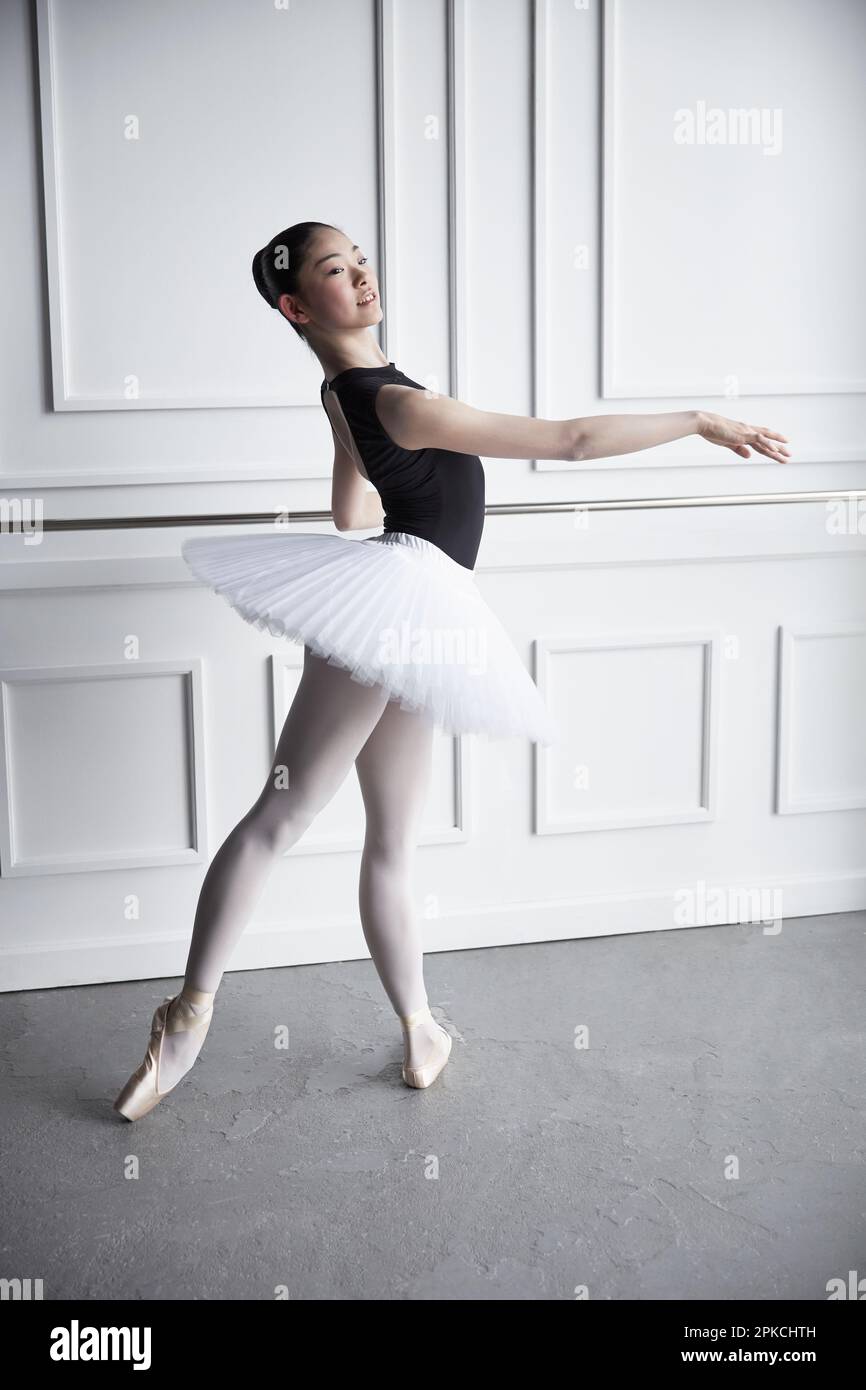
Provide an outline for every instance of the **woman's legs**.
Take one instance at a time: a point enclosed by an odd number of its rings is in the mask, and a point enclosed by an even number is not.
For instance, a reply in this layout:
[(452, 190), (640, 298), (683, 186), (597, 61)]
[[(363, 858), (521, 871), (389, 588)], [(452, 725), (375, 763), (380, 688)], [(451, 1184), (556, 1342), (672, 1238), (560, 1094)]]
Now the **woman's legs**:
[[(204, 1012), (218, 989), (225, 967), (263, 892), (275, 863), (300, 837), (340, 787), (387, 705), (387, 693), (379, 686), (366, 686), (352, 679), (345, 669), (334, 666), (305, 649), (303, 673), (277, 745), (271, 770), (259, 798), (224, 841), (211, 862), (200, 891), (186, 967), (182, 1001), (172, 1007), (177, 1012)], [(201, 1044), (193, 1033), (179, 1031), (164, 1036), (161, 1069), (164, 1090), (192, 1066)]]
[(261, 896), (277, 858), (297, 842), (319, 812), (329, 803), (351, 770), (352, 764), (376, 725), (388, 700), (381, 686), (368, 687), (353, 679), (342, 667), (333, 666), (306, 649), (303, 674), (277, 744), (272, 767), (259, 798), (223, 843), (210, 865), (200, 893), (184, 980), (196, 990), (215, 992), (231, 954)]
[[(423, 942), (410, 882), (416, 844), (418, 824), (429, 784), (432, 761), (433, 725), (426, 715), (403, 710), (397, 702), (389, 702), (355, 761), (366, 813), (366, 833), (359, 880), (359, 906), (364, 935), (380, 979), (397, 1014), (405, 1018), (428, 1003), (423, 976)], [(436, 1037), (436, 1025), (425, 1021), (408, 1034), (406, 1064), (413, 1067), (426, 1061)]]

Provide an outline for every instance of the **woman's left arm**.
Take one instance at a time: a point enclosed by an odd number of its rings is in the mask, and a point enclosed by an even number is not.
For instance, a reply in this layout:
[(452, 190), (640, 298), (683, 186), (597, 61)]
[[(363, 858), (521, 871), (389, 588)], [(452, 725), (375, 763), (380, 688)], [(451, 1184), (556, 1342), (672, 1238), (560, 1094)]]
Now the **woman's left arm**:
[(772, 441), (787, 442), (785, 437), (762, 426), (752, 426), (701, 410), (637, 415), (604, 415), (563, 420), (550, 420), (480, 411), (456, 399), (412, 387), (385, 383), (376, 394), (376, 412), (384, 429), (397, 444), (406, 449), (439, 448), (455, 452), (505, 458), (530, 458), (581, 461), (630, 453), (696, 434), (710, 442), (730, 448), (741, 457), (750, 458), (749, 446), (775, 461), (785, 462), (787, 452)]
[(763, 455), (778, 462), (788, 462), (789, 451), (774, 441), (788, 442), (785, 437), (763, 426), (755, 426), (700, 410), (668, 413), (603, 415), (574, 421), (578, 428), (578, 446), (575, 457), (582, 460), (621, 455), (662, 444), (694, 433), (711, 443), (730, 448), (741, 457), (750, 458), (749, 445)]

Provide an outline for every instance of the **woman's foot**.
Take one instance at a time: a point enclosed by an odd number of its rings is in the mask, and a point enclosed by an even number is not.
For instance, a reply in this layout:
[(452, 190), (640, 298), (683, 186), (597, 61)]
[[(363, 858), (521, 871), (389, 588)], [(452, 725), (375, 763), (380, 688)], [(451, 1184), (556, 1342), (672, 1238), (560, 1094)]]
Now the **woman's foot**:
[(427, 1088), (441, 1072), (448, 1060), (452, 1044), (451, 1037), (433, 1018), (428, 1005), (424, 1007), (407, 1017), (400, 1019), (404, 1029), (404, 1060), (402, 1070), (403, 1080), (407, 1085), (417, 1088)]
[(172, 1090), (193, 1065), (203, 1045), (213, 1014), (213, 995), (184, 986), (179, 995), (165, 998), (153, 1015), (150, 1038), (144, 1060), (129, 1079), (114, 1103), (114, 1108), (129, 1120), (135, 1120), (150, 1112), (162, 1098)]

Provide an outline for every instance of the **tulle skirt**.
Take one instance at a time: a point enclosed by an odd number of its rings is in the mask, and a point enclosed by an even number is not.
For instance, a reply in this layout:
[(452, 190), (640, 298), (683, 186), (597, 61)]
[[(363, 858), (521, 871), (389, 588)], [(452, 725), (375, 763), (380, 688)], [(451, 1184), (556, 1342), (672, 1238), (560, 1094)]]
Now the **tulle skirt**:
[(478, 591), (474, 574), (428, 540), (403, 532), (387, 532), (361, 540), (331, 534), (285, 533), (193, 538), (182, 543), (182, 556), (195, 576), (226, 599), (244, 620), (271, 634), (299, 642), (364, 685), (381, 685), (404, 709), (425, 711), (443, 731), (453, 734), (474, 733), (489, 739), (523, 737), (542, 744), (558, 743), (562, 734), (503, 626)]

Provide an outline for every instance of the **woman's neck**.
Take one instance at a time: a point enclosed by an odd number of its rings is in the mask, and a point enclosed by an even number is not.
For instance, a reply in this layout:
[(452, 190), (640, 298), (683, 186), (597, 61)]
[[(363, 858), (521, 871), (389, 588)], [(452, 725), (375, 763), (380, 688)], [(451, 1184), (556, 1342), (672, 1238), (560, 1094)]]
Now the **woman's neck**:
[(329, 380), (347, 370), (354, 368), (369, 368), (391, 365), (376, 343), (371, 342), (367, 344), (345, 344), (335, 345), (332, 351), (317, 353), (324, 376)]

